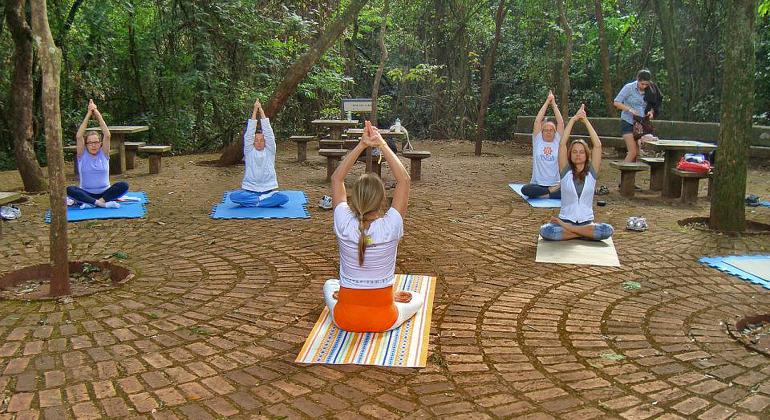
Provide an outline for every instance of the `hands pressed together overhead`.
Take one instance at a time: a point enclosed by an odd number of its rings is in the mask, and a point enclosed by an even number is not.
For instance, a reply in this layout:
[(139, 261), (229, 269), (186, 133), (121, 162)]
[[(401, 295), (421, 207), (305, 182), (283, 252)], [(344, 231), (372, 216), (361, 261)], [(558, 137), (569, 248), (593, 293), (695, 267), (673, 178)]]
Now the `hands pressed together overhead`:
[(365, 121), (365, 125), (364, 130), (362, 134), (361, 140), (361, 144), (367, 147), (386, 147), (386, 144), (380, 133), (378, 129), (372, 126), (370, 121)]

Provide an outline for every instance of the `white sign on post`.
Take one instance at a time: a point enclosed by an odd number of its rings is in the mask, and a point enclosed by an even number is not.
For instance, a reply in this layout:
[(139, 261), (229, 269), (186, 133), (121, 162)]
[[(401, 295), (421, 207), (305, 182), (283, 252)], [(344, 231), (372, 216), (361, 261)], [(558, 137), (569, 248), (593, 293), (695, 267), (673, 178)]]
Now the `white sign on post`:
[(367, 113), (371, 112), (372, 104), (372, 98), (356, 98), (352, 99), (342, 99), (342, 111), (345, 113), (349, 112), (356, 113)]

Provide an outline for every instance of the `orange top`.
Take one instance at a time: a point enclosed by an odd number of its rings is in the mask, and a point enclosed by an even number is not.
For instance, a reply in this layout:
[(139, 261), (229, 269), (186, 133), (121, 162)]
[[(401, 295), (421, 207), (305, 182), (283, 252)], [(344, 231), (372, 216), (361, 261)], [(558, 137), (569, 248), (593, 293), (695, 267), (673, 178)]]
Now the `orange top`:
[(344, 331), (357, 332), (383, 332), (392, 327), (398, 317), (398, 311), (394, 303), (393, 290), (392, 285), (384, 288), (374, 289), (355, 289), (340, 287), (338, 301), (334, 308), (333, 317), (337, 326)]

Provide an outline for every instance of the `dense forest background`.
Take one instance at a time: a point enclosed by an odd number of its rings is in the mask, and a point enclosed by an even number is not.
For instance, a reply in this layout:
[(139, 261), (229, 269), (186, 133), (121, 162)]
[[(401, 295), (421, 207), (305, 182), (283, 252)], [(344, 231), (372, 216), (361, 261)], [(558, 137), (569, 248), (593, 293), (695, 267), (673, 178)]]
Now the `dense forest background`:
[[(723, 46), (726, 1), (717, 0), (371, 0), (309, 73), (274, 120), (279, 137), (313, 131), (308, 121), (321, 117), (339, 117), (342, 98), (370, 96), (382, 52), (378, 43), (385, 19), (384, 43), (388, 52), (380, 85), (378, 114), (379, 126), (390, 126), (397, 117), (418, 138), (476, 138), (486, 64), (493, 61), (482, 137), (489, 139), (510, 139), (518, 115), (534, 115), (550, 89), (568, 98), (571, 112), (583, 101), (592, 116), (606, 116), (613, 112), (606, 102), (607, 91), (613, 95), (642, 68), (649, 68), (665, 95), (662, 119), (719, 121)], [(172, 144), (176, 153), (218, 150), (238, 137), (256, 95), (266, 101), (288, 70), (349, 1), (202, 0), (48, 0), (49, 18), (54, 39), (62, 51), (61, 104), (64, 139), (71, 139), (84, 114), (88, 98), (94, 98), (110, 125), (147, 124), (152, 128), (145, 136), (156, 143)], [(9, 125), (14, 43), (4, 18), (0, 26), (0, 169), (14, 169), (13, 141)], [(756, 35), (755, 124), (770, 124), (770, 18), (765, 0), (757, 13)], [(39, 108), (40, 77), (37, 68), (34, 73), (36, 153), (42, 163), (45, 159)]]

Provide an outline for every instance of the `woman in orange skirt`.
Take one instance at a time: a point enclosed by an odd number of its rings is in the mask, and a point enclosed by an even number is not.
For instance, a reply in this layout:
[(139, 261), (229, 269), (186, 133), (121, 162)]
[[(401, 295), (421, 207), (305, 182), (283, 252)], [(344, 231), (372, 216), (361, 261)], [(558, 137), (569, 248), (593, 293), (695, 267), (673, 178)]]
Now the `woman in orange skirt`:
[[(410, 178), (402, 163), (387, 145), (377, 130), (367, 121), (360, 142), (342, 161), (331, 178), (334, 213), (334, 229), (338, 242), (340, 258), (340, 272), (339, 279), (328, 280), (324, 286), (324, 298), (336, 325), (342, 330), (356, 332), (381, 332), (396, 328), (415, 314), (424, 303), (422, 297), (405, 291), (393, 292), (396, 256), (398, 244), (403, 235), (403, 218), (406, 213), (410, 187)], [(385, 190), (382, 180), (376, 174), (363, 174), (353, 184), (348, 198), (344, 180), (361, 153), (369, 147), (379, 147), (397, 182), (394, 192), (391, 208), (384, 212)]]

